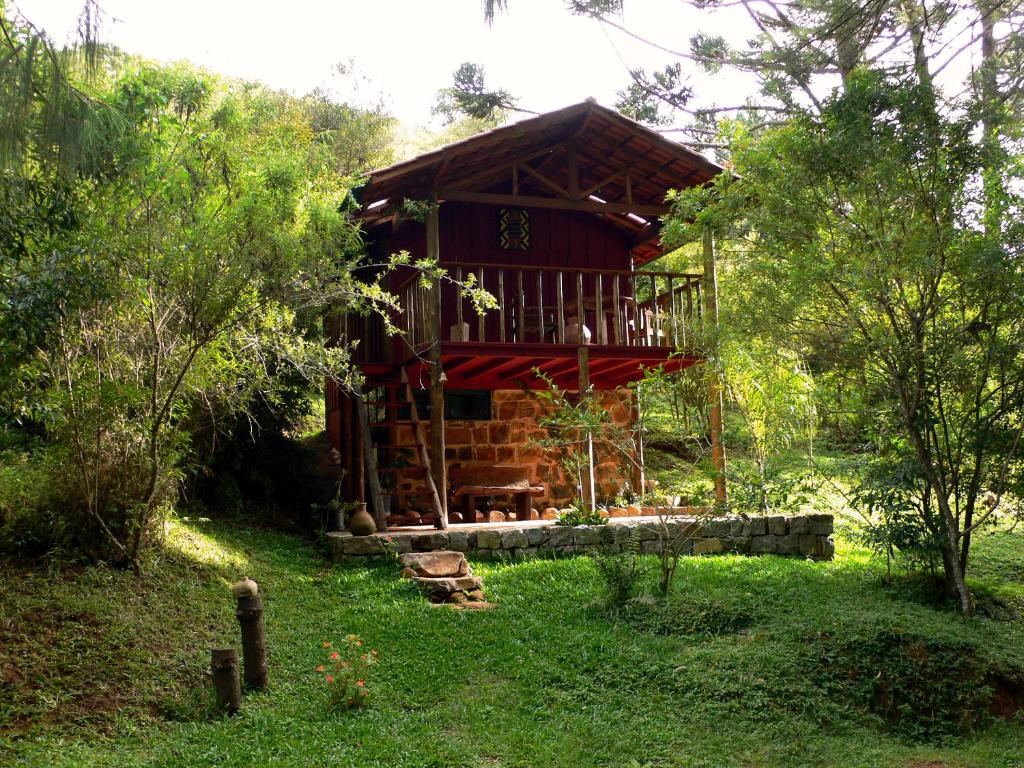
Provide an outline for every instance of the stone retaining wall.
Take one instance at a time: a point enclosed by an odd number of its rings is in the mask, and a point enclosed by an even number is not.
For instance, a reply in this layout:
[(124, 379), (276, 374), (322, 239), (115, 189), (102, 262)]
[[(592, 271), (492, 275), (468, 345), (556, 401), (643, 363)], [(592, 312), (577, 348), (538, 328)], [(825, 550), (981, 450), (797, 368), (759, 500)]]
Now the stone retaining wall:
[(505, 523), (493, 527), (461, 530), (456, 526), (446, 531), (392, 532), (365, 537), (355, 537), (348, 533), (329, 533), (328, 537), (336, 560), (359, 562), (369, 558), (416, 551), (452, 550), (466, 552), (479, 559), (520, 560), (536, 557), (556, 557), (599, 552), (623, 552), (632, 535), (639, 543), (641, 553), (660, 553), (664, 541), (673, 542), (685, 554), (774, 554), (830, 561), (834, 553), (832, 516), (825, 514), (808, 515), (759, 517), (746, 519), (738, 516), (710, 518), (670, 517), (665, 524), (666, 535), (659, 536), (660, 521), (652, 518), (634, 518), (616, 519), (603, 526), (560, 526), (549, 523)]

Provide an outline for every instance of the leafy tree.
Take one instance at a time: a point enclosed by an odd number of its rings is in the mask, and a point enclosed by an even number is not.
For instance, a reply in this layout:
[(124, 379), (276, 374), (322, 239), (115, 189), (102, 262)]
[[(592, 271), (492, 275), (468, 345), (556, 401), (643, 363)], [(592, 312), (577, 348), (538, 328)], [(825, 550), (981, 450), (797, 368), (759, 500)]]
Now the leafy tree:
[(371, 312), (395, 308), (394, 299), (377, 286), (356, 281), (351, 270), (361, 257), (361, 242), (345, 211), (350, 178), (338, 173), (374, 161), (381, 120), (373, 115), (361, 129), (367, 153), (354, 153), (359, 112), (326, 102), (321, 94), (300, 100), (256, 86), (226, 82), (184, 66), (161, 67), (103, 50), (92, 67), (87, 55), (58, 51), (23, 19), (3, 15), (3, 66), (22, 73), (0, 85), (3, 103), (19, 109), (4, 111), (5, 151), (0, 187), (3, 261), (0, 265), (0, 387), (5, 425), (39, 437), (33, 460), (48, 478), (36, 509), (5, 508), (0, 523), (0, 543), (48, 549), (58, 545), (138, 567), (140, 555), (176, 495), (178, 480), (189, 459), (191, 428), (197, 410), (222, 415), (245, 411), (255, 397), (270, 401), (282, 367), (313, 383), (331, 376), (346, 386), (354, 381), (347, 348), (324, 346), (322, 315), (336, 311)]
[[(672, 227), (708, 229), (735, 241), (736, 274), (758, 298), (749, 306), (753, 321), (773, 330), (791, 348), (826, 338), (833, 345), (835, 365), (860, 374), (877, 399), (872, 425), (881, 461), (914, 463), (919, 481), (911, 490), (920, 496), (912, 505), (940, 548), (947, 586), (968, 615), (974, 607), (965, 581), (972, 535), (999, 511), (1004, 495), (1023, 491), (1020, 454), (1024, 415), (1024, 349), (1021, 252), (1020, 199), (1001, 184), (998, 198), (979, 178), (978, 168), (997, 169), (974, 138), (972, 118), (950, 119), (938, 114), (931, 84), (860, 70), (849, 77), (844, 94), (824, 101), (819, 115), (805, 114), (755, 140), (743, 138), (734, 145), (739, 178), (721, 177), (712, 188), (680, 194)], [(994, 204), (1001, 212), (998, 228), (981, 225)]]

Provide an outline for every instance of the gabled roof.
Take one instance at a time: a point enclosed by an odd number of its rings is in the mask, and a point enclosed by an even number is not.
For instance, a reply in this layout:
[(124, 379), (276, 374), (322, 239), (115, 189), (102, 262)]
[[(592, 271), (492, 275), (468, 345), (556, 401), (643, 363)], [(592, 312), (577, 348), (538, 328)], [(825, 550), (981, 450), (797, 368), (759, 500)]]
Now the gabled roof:
[[(512, 164), (520, 164), (516, 192), (521, 195), (552, 195), (569, 175), (570, 163), (577, 166), (579, 198), (584, 201), (602, 201), (619, 206), (617, 211), (596, 213), (622, 228), (639, 235), (652, 229), (652, 223), (669, 190), (701, 185), (725, 169), (694, 150), (589, 99), (575, 105), (503, 126), (370, 173), (358, 196), (364, 207), (360, 215), (366, 227), (373, 227), (393, 215), (385, 200), (395, 203), (404, 198), (425, 199), (435, 190), (442, 201), (446, 192), (512, 193)], [(656, 254), (657, 244), (647, 243), (648, 257)], [(633, 206), (641, 215), (626, 212)]]

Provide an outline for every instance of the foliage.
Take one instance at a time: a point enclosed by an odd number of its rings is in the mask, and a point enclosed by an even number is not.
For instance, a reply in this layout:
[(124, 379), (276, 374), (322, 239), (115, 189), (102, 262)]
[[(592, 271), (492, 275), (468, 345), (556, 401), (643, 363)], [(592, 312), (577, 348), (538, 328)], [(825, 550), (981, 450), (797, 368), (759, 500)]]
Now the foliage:
[(517, 111), (516, 99), (505, 89), (487, 90), (484, 81), (485, 74), (482, 65), (465, 62), (453, 73), (453, 85), (438, 91), (437, 102), (432, 111), (436, 115), (442, 116), (446, 124), (451, 124), (460, 116), (481, 120), (494, 125), (501, 121), (508, 111)]
[(369, 701), (369, 692), (366, 681), (371, 667), (377, 663), (378, 653), (375, 649), (367, 651), (363, 650), (363, 640), (356, 635), (350, 634), (345, 637), (340, 649), (328, 641), (321, 643), (327, 656), (326, 664), (321, 664), (316, 667), (316, 672), (322, 675), (328, 690), (328, 704), (331, 709), (338, 711), (346, 711), (356, 707), (365, 706)]
[(603, 516), (596, 510), (592, 509), (589, 504), (580, 499), (575, 499), (568, 510), (560, 513), (556, 521), (556, 525), (567, 526), (592, 525), (603, 525), (607, 524), (607, 518)]
[[(752, 304), (751, 317), (793, 349), (827, 340), (833, 347), (832, 366), (856, 373), (875, 400), (870, 437), (893, 458), (915, 462), (930, 500), (917, 505), (930, 532), (942, 545), (945, 576), (967, 614), (972, 610), (964, 579), (972, 533), (997, 511), (1003, 494), (1017, 491), (1022, 476), (1018, 451), (1024, 412), (1024, 334), (1020, 332), (1022, 273), (1019, 256), (1024, 231), (1008, 217), (997, 232), (978, 220), (993, 192), (976, 175), (987, 154), (972, 141), (970, 122), (939, 116), (931, 87), (866, 72), (851, 74), (844, 93), (824, 103), (820, 117), (805, 116), (746, 144), (735, 153), (742, 180), (722, 177), (712, 190), (681, 195), (676, 211), (684, 217), (700, 199), (699, 224), (735, 241), (735, 278), (746, 281), (757, 300)], [(1020, 201), (1004, 191), (997, 206), (1005, 212), (1018, 210)]]
[[(0, 174), (0, 303), (0, 386), (3, 424), (39, 437), (39, 445), (18, 462), (39, 459), (48, 493), (34, 508), (4, 511), (0, 531), (5, 546), (40, 552), (75, 551), (139, 567), (140, 553), (156, 533), (184, 475), (219, 437), (232, 434), (296, 381), (278, 382), (287, 375), (318, 384), (327, 376), (348, 387), (353, 380), (348, 347), (324, 345), (322, 315), (333, 312), (384, 312), (395, 307), (395, 297), (352, 276), (363, 246), (346, 213), (350, 179), (339, 173), (380, 158), (380, 139), (388, 118), (330, 102), (322, 93), (299, 99), (247, 84), (227, 82), (183, 65), (157, 66), (103, 48), (83, 58), (55, 50), (27, 21), (4, 11), (3, 67), (23, 66), (27, 74), (4, 80), (3, 99), (20, 108), (5, 114), (5, 164)], [(68, 131), (53, 135), (62, 120)]]
[(932, 513), (921, 506), (932, 504), (932, 499), (925, 480), (915, 462), (906, 460), (899, 462), (892, 457), (883, 456), (867, 465), (859, 485), (855, 489), (851, 499), (854, 508), (862, 512), (864, 525), (858, 534), (861, 541), (886, 560), (887, 579), (891, 580), (892, 563), (895, 559), (909, 571), (922, 571), (934, 575), (942, 556), (941, 542), (927, 525), (926, 520)]
[(782, 473), (779, 460), (796, 441), (804, 441), (811, 456), (816, 418), (813, 381), (796, 356), (767, 346), (758, 340), (747, 338), (721, 344), (718, 349), (722, 359), (718, 363), (723, 371), (728, 402), (742, 419), (748, 444), (748, 452), (756, 472), (753, 476), (731, 475), (732, 496), (731, 505), (745, 512), (796, 512), (804, 500), (799, 484)]
[(639, 555), (639, 541), (634, 537), (635, 529), (631, 533), (626, 552), (618, 554), (602, 554), (594, 558), (596, 569), (603, 583), (603, 608), (609, 613), (616, 613), (625, 609), (637, 595), (642, 580), (647, 570)]

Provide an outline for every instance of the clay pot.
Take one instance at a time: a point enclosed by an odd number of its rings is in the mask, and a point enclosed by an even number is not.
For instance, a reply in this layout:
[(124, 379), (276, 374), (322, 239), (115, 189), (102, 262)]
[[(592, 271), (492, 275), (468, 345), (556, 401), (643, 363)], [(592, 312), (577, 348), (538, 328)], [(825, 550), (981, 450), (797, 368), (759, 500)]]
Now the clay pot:
[(590, 329), (584, 324), (582, 328), (582, 341), (581, 339), (580, 328), (578, 320), (574, 319), (567, 322), (565, 329), (565, 342), (568, 344), (590, 344), (592, 336)]
[(366, 536), (375, 533), (377, 529), (374, 520), (367, 510), (365, 503), (361, 503), (359, 508), (351, 518), (350, 525), (350, 530), (354, 536)]

